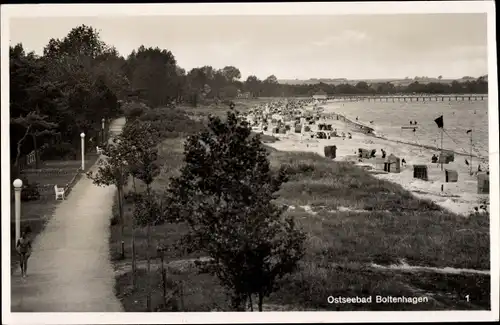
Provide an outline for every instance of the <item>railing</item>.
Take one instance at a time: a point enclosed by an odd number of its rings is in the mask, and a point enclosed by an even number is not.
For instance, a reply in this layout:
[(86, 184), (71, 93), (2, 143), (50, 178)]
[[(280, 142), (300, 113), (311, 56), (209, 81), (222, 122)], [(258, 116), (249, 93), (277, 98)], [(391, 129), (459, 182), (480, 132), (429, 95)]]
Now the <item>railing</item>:
[(441, 101), (445, 101), (447, 98), (447, 101), (480, 101), (489, 99), (487, 94), (475, 94), (453, 95), (421, 94), (419, 95), (343, 95), (329, 96), (328, 99), (333, 100), (337, 99), (349, 101), (385, 101), (387, 102), (391, 100), (392, 102), (399, 101)]

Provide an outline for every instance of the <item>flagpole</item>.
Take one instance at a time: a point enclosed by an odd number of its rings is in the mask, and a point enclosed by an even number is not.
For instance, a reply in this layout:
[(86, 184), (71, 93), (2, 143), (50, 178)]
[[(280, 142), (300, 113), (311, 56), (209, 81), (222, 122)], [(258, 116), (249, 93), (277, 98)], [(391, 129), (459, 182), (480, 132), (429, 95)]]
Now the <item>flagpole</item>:
[(441, 170), (443, 170), (444, 157), (443, 154), (443, 142), (444, 126), (444, 122), (443, 118), (444, 116), (442, 113), (442, 115), (434, 120), (438, 127), (439, 128), (441, 129), (441, 151), (440, 156), (441, 166)]
[(443, 151), (443, 139), (444, 125), (441, 129), (441, 158), (440, 156), (441, 164), (441, 170), (443, 170), (443, 158), (444, 160)]
[(473, 171), (472, 158), (473, 160), (472, 153), (473, 148), (472, 150), (473, 145), (472, 138), (472, 130), (471, 128), (470, 137), (470, 172), (472, 176)]
[[(441, 171), (443, 171), (443, 161), (444, 157), (443, 152), (443, 144), (444, 128), (444, 122), (443, 120), (443, 124), (441, 130)], [(444, 120), (444, 114), (442, 112), (442, 115), (441, 115)]]

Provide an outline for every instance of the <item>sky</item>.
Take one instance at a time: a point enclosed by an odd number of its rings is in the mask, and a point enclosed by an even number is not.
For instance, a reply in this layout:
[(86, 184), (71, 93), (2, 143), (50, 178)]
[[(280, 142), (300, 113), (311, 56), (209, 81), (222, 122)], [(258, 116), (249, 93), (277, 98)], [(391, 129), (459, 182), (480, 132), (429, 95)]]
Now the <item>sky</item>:
[(452, 14), (339, 15), (263, 16), (142, 16), (47, 17), (10, 18), (10, 45), (22, 43), (26, 50), (40, 54), (50, 38), (63, 38), (72, 28), (82, 24), (89, 25), (99, 30), (102, 40), (108, 44), (115, 46), (120, 54), (126, 56), (141, 45), (171, 50), (179, 65), (188, 71), (192, 68), (207, 65), (217, 68), (232, 65), (240, 69), (243, 79), (254, 74), (262, 80), (273, 73), (278, 79), (337, 78), (360, 79), (399, 78), (422, 76), (452, 78), (471, 76), (477, 77), (488, 73), (487, 62), (487, 35), (486, 14)]

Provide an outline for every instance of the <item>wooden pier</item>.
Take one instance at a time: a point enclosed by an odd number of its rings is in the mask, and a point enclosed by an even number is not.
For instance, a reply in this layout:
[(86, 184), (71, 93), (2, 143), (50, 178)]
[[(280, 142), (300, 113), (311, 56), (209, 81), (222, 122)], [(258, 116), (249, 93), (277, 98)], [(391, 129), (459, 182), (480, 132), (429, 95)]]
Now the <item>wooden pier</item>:
[(388, 95), (384, 96), (380, 95), (366, 95), (362, 96), (356, 95), (342, 95), (332, 96), (327, 99), (329, 99), (352, 102), (357, 101), (367, 101), (396, 102), (439, 102), (439, 101), (443, 102), (448, 101), (448, 102), (455, 101), (483, 101), (488, 99), (488, 95), (484, 94), (452, 95), (431, 95), (426, 95)]

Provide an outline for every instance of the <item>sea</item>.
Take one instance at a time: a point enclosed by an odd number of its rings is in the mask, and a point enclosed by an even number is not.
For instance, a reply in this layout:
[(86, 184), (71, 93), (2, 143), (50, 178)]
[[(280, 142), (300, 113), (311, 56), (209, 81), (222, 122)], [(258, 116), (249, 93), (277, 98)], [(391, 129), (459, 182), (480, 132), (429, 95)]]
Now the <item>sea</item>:
[[(489, 149), (488, 144), (489, 140), (488, 125), (488, 101), (486, 99), (481, 101), (455, 101), (433, 102), (429, 101), (423, 102), (387, 102), (383, 101), (331, 102), (321, 105), (324, 109), (325, 113), (334, 112), (341, 114), (354, 121), (358, 116), (358, 121), (374, 128), (376, 136), (381, 136), (391, 140), (395, 140), (441, 148), (441, 132), (434, 120), (443, 115), (444, 128), (443, 135), (443, 148), (467, 155), (471, 153), (487, 163)], [(410, 121), (417, 121), (415, 132), (411, 129), (402, 129), (402, 127), (411, 127)], [(473, 132), (467, 133), (468, 129)]]

